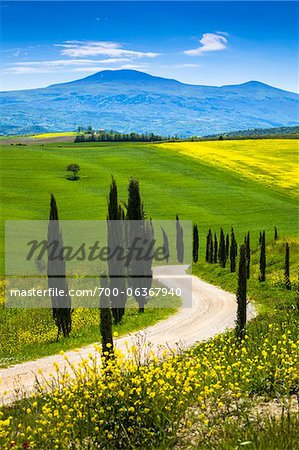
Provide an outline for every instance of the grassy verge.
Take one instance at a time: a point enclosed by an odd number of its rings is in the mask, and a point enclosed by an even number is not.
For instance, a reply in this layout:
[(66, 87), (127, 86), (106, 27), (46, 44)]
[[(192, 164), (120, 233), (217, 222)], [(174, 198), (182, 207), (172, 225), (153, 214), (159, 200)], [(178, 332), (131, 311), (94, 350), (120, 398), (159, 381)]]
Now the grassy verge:
[[(288, 291), (278, 282), (283, 241), (267, 246), (273, 250), (273, 263), (268, 266), (267, 289), (258, 289), (254, 282), (257, 256), (252, 255), (252, 267), (251, 292), (261, 313), (248, 324), (244, 341), (237, 340), (233, 330), (196, 346), (180, 355), (162, 355), (162, 360), (157, 358), (148, 349), (148, 359), (144, 365), (138, 360), (139, 349), (134, 346), (131, 350), (133, 358), (106, 361), (101, 370), (93, 357), (82, 362), (74, 380), (57, 370), (56, 379), (48, 381), (53, 390), (51, 396), (42, 390), (39, 395), (1, 409), (2, 433), (0, 437), (3, 449), (11, 448), (12, 443), (17, 447), (52, 449), (90, 449), (187, 448), (232, 450), (245, 448), (259, 450), (297, 449), (299, 373), (299, 311), (291, 307), (296, 291)], [(223, 269), (223, 277), (219, 277), (218, 267), (199, 263), (194, 268), (197, 273), (222, 285), (233, 287), (233, 277)], [(296, 263), (292, 258), (292, 272)], [(272, 303), (267, 292), (270, 288)], [(219, 282), (218, 277), (227, 281)]]
[[(72, 318), (72, 332), (69, 338), (61, 338), (56, 342), (57, 329), (53, 321), (51, 310), (45, 309), (5, 309), (2, 304), (0, 311), (1, 340), (0, 345), (0, 367), (6, 367), (10, 365), (40, 358), (58, 353), (62, 350), (64, 351), (80, 347), (100, 341), (99, 320), (99, 310), (95, 309), (75, 309)], [(180, 304), (180, 299), (172, 296), (171, 300), (172, 308), (159, 308), (159, 303), (162, 299), (152, 299), (150, 303), (146, 305), (144, 314), (139, 313), (133, 300), (129, 301), (124, 318), (121, 323), (113, 326), (113, 331), (116, 331), (120, 336), (130, 332), (140, 330), (168, 317), (176, 312)]]
[[(285, 248), (286, 241), (280, 239), (277, 241), (270, 240), (266, 247), (267, 268), (266, 273), (266, 281), (262, 283), (258, 281), (259, 271), (259, 261), (260, 251), (257, 243), (253, 243), (253, 249), (251, 249), (251, 255), (250, 278), (247, 283), (248, 298), (255, 303), (257, 310), (260, 314), (266, 314), (270, 317), (277, 314), (277, 311), (297, 308), (298, 296), (298, 267), (297, 262), (299, 259), (299, 240), (296, 238), (288, 238), (288, 242), (290, 246), (290, 274), (292, 289), (287, 291), (284, 284), (284, 270)], [(231, 273), (229, 267), (229, 260), (227, 261), (226, 268), (222, 269), (218, 264), (209, 264), (202, 260), (196, 264), (193, 264), (192, 273), (206, 281), (218, 286), (228, 291), (235, 293), (237, 289), (237, 278), (236, 273)]]

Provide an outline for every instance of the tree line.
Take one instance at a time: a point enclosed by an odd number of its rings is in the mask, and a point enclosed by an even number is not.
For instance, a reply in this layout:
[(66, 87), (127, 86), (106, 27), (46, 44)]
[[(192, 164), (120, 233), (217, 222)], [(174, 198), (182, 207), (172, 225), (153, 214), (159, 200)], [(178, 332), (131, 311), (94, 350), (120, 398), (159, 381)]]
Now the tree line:
[[(225, 235), (221, 227), (219, 237), (209, 229), (206, 238), (205, 261), (210, 264), (219, 264), (221, 268), (225, 268), (229, 259), (229, 267), (231, 273), (236, 272), (236, 259), (238, 255), (238, 247), (233, 227), (231, 233)], [(246, 323), (247, 297), (247, 281), (250, 277), (251, 248), (250, 243), (250, 232), (248, 231), (244, 237), (244, 242), (240, 245), (239, 252), (238, 281), (237, 296), (237, 310), (236, 333), (239, 338), (243, 338)], [(260, 232), (259, 239), (260, 256), (259, 257), (259, 273), (258, 278), (259, 282), (266, 282), (266, 269), (267, 265), (266, 254), (266, 235), (265, 230)], [(290, 279), (290, 249), (287, 242), (285, 246), (284, 271), (284, 284), (285, 288), (290, 290), (292, 287)], [(199, 235), (196, 223), (193, 227), (193, 262), (197, 264), (199, 256)], [(278, 231), (276, 225), (274, 228), (274, 241), (278, 241)]]
[(111, 130), (112, 131), (100, 130), (95, 131), (91, 128), (79, 133), (76, 137), (74, 141), (75, 143), (92, 142), (152, 142), (169, 140), (173, 140), (173, 137), (167, 137), (159, 135), (152, 133), (144, 133), (140, 134), (135, 132), (128, 133), (124, 133)]

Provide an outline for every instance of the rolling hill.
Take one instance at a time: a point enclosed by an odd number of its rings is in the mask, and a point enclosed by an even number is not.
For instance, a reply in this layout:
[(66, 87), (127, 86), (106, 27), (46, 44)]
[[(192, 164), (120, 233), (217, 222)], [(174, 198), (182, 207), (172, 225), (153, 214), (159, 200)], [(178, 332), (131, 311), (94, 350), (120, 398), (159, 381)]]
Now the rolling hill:
[(256, 128), (291, 126), (299, 124), (298, 109), (298, 94), (281, 90), (256, 81), (251, 81), (243, 84), (219, 87), (183, 84), (175, 80), (155, 77), (148, 74), (132, 70), (110, 71), (106, 70), (82, 79), (38, 89), (1, 92), (0, 99), (2, 106), (0, 116), (0, 134), (15, 134), (73, 130), (79, 125), (91, 125), (95, 128), (116, 129), (120, 131), (154, 132), (165, 135), (177, 135), (181, 136), (204, 135)]

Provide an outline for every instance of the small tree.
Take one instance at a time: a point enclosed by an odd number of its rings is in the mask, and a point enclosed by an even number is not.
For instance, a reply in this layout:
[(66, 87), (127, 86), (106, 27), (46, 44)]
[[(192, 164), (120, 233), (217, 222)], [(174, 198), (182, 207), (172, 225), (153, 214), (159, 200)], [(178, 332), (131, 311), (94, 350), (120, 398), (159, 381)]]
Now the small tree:
[(246, 257), (246, 248), (243, 243), (240, 247), (240, 254), (239, 263), (238, 278), (237, 301), (237, 313), (236, 330), (236, 334), (238, 338), (243, 339), (244, 335), (246, 322), (247, 318), (246, 316), (247, 298), (247, 280)]
[(260, 271), (259, 280), (260, 282), (264, 282), (266, 278), (266, 247), (265, 232), (264, 230), (261, 234), (260, 254)]
[(198, 228), (196, 224), (193, 227), (193, 261), (194, 263), (198, 262), (199, 244), (199, 239)]
[(285, 282), (285, 286), (287, 289), (291, 289), (290, 274), (290, 260), (289, 245), (290, 244), (286, 243), (285, 252), (285, 265), (284, 272)]
[(79, 165), (75, 163), (72, 163), (68, 165), (66, 169), (69, 172), (73, 172), (73, 178), (71, 179), (75, 180), (79, 179), (79, 176), (77, 175), (80, 170), (80, 166)]
[(278, 231), (276, 226), (274, 226), (274, 241), (277, 241), (278, 239)]

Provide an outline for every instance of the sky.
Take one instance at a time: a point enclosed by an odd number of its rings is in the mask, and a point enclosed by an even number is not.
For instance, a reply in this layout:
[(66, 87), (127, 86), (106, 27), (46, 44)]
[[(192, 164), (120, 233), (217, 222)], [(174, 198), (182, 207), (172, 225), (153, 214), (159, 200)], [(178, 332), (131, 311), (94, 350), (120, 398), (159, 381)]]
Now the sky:
[(143, 2), (57, 1), (9, 2), (1, 1), (1, 90), (15, 90), (41, 87), (82, 78), (100, 70), (133, 69), (191, 84), (214, 85), (240, 84), (252, 80), (263, 82), (290, 91), (298, 91), (298, 3), (285, 1), (265, 2), (243, 1)]

